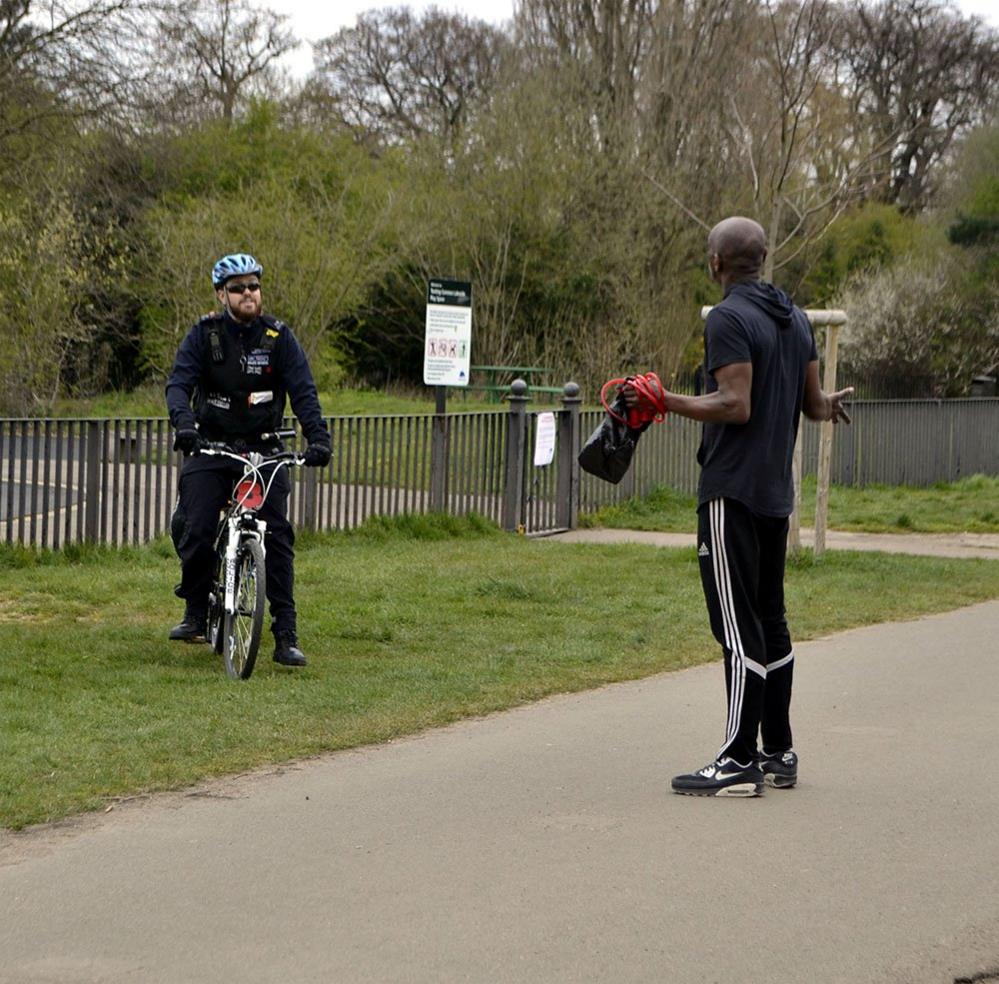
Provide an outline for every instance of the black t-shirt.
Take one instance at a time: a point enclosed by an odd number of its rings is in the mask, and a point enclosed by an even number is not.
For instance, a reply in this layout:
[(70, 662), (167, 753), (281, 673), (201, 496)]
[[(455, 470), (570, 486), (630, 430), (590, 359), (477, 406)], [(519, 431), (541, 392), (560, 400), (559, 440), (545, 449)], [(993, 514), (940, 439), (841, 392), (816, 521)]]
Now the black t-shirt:
[(714, 371), (732, 363), (751, 362), (752, 374), (750, 420), (745, 424), (704, 424), (698, 460), (702, 467), (698, 495), (700, 504), (721, 497), (736, 499), (756, 514), (786, 518), (793, 510), (792, 459), (803, 399), (807, 363), (818, 358), (812, 329), (805, 315), (781, 290), (763, 282), (742, 282), (732, 287), (722, 302), (711, 310), (705, 324), (705, 366), (707, 373), (706, 393), (717, 391)]

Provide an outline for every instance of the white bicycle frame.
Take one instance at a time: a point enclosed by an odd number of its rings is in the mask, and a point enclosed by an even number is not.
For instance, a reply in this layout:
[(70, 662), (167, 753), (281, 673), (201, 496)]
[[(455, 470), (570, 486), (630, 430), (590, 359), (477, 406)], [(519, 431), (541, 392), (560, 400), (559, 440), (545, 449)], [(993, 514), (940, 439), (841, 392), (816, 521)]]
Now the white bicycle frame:
[[(225, 456), (240, 462), (244, 467), (244, 474), (236, 484), (236, 488), (250, 477), (251, 484), (241, 499), (236, 502), (227, 519), (228, 531), (224, 561), (225, 573), (224, 612), (234, 614), (236, 610), (235, 586), (237, 557), (239, 545), (245, 540), (254, 539), (258, 541), (262, 550), (266, 556), (265, 537), (267, 522), (256, 517), (256, 510), (244, 505), (253, 488), (258, 485), (263, 491), (261, 505), (266, 501), (275, 477), (282, 467), (287, 467), (293, 463), (300, 464), (305, 460), (298, 454), (294, 459), (270, 457), (254, 452), (239, 454), (218, 448), (200, 448), (199, 454)], [(275, 464), (270, 476), (265, 482), (261, 468), (270, 463)], [(244, 526), (244, 518), (249, 513), (253, 520), (253, 527)]]

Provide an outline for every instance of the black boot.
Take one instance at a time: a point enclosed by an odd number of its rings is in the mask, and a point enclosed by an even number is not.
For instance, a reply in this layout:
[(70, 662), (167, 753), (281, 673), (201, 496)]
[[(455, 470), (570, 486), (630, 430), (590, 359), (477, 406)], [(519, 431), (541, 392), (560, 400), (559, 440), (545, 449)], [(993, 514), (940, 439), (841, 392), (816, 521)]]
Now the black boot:
[(306, 657), (298, 647), (297, 638), (293, 633), (282, 632), (275, 634), (275, 642), (274, 661), (282, 665), (294, 667), (302, 667), (307, 665)]
[(182, 621), (170, 630), (169, 640), (183, 641), (193, 643), (201, 643), (206, 642), (206, 614), (198, 613), (187, 609)]

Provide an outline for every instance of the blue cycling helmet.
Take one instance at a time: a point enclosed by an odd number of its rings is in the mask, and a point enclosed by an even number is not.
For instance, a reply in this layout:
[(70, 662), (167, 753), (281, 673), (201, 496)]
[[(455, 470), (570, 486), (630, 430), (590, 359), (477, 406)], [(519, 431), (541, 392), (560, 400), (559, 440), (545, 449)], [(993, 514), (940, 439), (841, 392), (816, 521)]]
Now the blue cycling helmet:
[(218, 260), (212, 270), (212, 283), (217, 288), (222, 287), (229, 278), (242, 275), (254, 274), (260, 278), (263, 274), (263, 267), (253, 256), (244, 253), (228, 254)]

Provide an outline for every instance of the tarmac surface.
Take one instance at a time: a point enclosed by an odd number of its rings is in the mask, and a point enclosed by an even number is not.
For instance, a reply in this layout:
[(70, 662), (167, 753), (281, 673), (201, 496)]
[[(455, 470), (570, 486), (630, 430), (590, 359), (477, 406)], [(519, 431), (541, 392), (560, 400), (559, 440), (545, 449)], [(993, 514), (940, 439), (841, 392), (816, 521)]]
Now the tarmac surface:
[(0, 833), (0, 981), (4, 984), (116, 984), (120, 982), (717, 982), (723, 984), (953, 984), (954, 980), (999, 981), (999, 713), (999, 600), (941, 615), (855, 630), (796, 646), (795, 709), (799, 786), (747, 800), (682, 797), (669, 793), (669, 777), (711, 760), (724, 727), (723, 673), (718, 663), (542, 702), (398, 741), (120, 804), (113, 811), (19, 833)]

